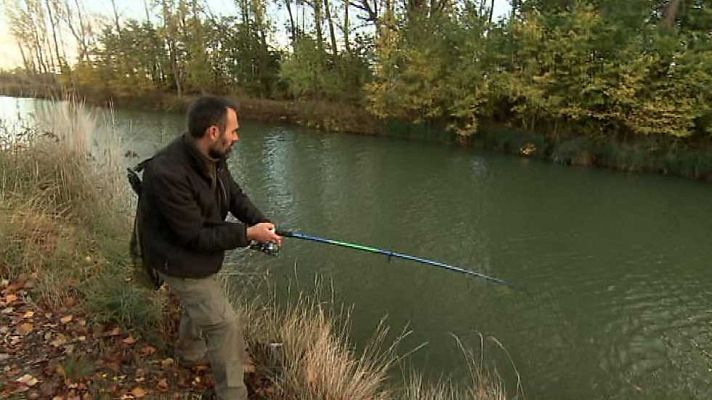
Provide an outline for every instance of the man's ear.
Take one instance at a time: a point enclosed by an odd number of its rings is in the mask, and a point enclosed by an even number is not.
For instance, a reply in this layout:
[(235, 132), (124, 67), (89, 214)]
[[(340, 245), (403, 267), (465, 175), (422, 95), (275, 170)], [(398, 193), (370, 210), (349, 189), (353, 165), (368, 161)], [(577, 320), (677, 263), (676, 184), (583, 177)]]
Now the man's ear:
[(207, 134), (209, 139), (212, 141), (216, 140), (218, 138), (220, 134), (220, 129), (215, 125), (211, 125), (207, 130)]

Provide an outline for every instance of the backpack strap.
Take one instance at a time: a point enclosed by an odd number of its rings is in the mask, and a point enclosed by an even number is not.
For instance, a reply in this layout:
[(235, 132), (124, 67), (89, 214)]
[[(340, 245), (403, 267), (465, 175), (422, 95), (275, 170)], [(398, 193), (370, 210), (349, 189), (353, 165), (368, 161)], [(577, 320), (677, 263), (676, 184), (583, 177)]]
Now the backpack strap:
[(127, 178), (131, 187), (136, 194), (140, 197), (142, 188), (142, 183), (141, 179), (138, 174), (144, 170), (146, 165), (154, 157), (151, 157), (142, 161), (132, 168), (127, 168)]
[[(153, 289), (157, 290), (161, 287), (163, 282), (157, 272), (143, 261), (143, 251), (141, 244), (138, 227), (140, 218), (140, 207), (137, 207), (136, 215), (134, 221), (134, 226), (129, 245), (131, 258), (134, 266), (141, 265), (148, 277)], [(133, 168), (127, 168), (127, 177), (133, 190), (139, 198), (139, 203), (141, 202), (142, 182), (138, 174), (144, 170), (146, 165), (153, 157), (142, 161)]]

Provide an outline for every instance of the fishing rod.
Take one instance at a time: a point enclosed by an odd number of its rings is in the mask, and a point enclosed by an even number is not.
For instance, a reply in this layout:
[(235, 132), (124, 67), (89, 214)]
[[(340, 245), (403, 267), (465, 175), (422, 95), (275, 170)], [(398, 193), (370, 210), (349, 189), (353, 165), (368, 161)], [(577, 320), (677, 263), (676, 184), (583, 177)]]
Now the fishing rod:
[[(393, 257), (412, 261), (441, 268), (452, 271), (470, 275), (492, 282), (508, 286), (512, 286), (509, 282), (477, 272), (463, 268), (432, 260), (396, 252), (363, 245), (319, 237), (296, 231), (284, 230), (276, 230), (277, 235), (290, 238), (294, 238), (309, 241), (337, 246), (383, 255), (387, 256), (389, 260)], [(279, 250), (278, 245), (271, 243), (257, 244), (253, 245), (252, 247), (271, 255), (276, 255)]]

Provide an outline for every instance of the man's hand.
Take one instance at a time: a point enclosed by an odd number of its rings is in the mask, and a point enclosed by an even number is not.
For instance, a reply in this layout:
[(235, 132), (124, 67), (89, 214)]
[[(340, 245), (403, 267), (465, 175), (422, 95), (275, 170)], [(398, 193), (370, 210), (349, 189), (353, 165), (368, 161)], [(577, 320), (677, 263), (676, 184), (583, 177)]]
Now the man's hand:
[(256, 241), (261, 243), (272, 242), (276, 243), (281, 246), (282, 241), (282, 237), (276, 234), (276, 229), (274, 224), (265, 222), (254, 225), (247, 228), (247, 239), (250, 240)]

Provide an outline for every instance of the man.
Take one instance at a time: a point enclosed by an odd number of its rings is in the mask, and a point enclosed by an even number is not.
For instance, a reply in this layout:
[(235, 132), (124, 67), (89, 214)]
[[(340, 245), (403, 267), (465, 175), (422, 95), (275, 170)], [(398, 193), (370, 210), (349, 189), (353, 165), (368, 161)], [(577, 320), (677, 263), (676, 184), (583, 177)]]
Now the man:
[[(226, 99), (215, 97), (201, 97), (190, 106), (187, 119), (188, 131), (161, 150), (145, 165), (140, 199), (137, 225), (143, 261), (150, 268), (155, 269), (181, 301), (182, 313), (176, 350), (178, 361), (187, 364), (194, 364), (207, 357), (213, 372), (217, 397), (222, 400), (247, 400), (247, 391), (243, 380), (242, 355), (245, 346), (238, 320), (215, 275), (221, 269), (225, 250), (246, 246), (252, 241), (281, 243), (281, 237), (276, 234), (274, 227), (253, 204), (233, 179), (227, 167), (226, 159), (232, 147), (239, 139), (237, 106)], [(243, 223), (225, 222), (228, 211)]]

